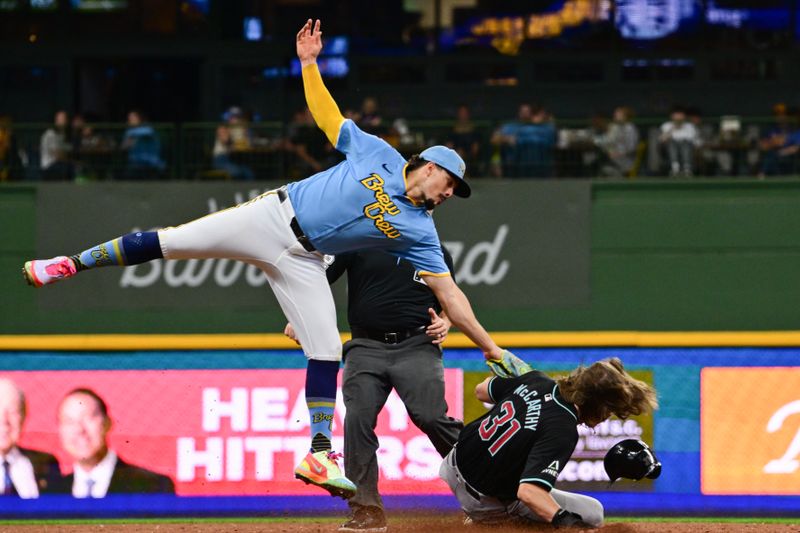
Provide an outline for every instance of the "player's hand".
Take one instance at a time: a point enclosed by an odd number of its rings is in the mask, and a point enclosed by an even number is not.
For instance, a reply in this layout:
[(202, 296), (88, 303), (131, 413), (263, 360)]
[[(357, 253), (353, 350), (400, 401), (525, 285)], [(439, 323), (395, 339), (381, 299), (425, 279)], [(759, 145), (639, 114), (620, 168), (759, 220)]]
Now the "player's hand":
[(299, 339), (298, 339), (295, 331), (290, 323), (287, 323), (287, 324), (284, 330), (284, 334), (288, 337), (296, 342), (296, 344), (300, 345)]
[(426, 334), (434, 340), (430, 341), (434, 344), (439, 344), (443, 343), (447, 336), (451, 323), (446, 317), (438, 315), (433, 308), (429, 308), (428, 312), (431, 319), (431, 323), (426, 330)]
[(503, 350), (500, 358), (487, 358), (486, 363), (494, 374), (502, 378), (511, 378), (523, 375), (533, 370), (533, 368), (508, 350)]
[(564, 527), (586, 529), (593, 529), (593, 526), (583, 521), (582, 515), (576, 513), (567, 511), (564, 509), (559, 509), (559, 510), (552, 519), (551, 523), (556, 529)]
[(321, 23), (319, 19), (312, 23), (312, 18), (308, 20), (297, 34), (296, 47), (298, 58), (300, 59), (301, 67), (315, 63), (322, 49), (322, 42), (321, 37), (322, 33), (320, 29)]

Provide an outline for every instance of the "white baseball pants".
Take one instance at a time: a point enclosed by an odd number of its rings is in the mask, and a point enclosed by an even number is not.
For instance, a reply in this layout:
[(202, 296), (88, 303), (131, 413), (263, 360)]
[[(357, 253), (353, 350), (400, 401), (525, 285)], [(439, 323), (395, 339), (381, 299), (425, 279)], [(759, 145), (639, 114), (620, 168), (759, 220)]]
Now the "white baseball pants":
[(285, 315), (294, 328), (308, 359), (341, 361), (341, 342), (337, 327), (334, 301), (325, 273), (324, 256), (318, 252), (307, 252), (299, 242), (289, 226), (294, 214), (290, 199), (280, 202), (276, 191), (270, 191), (258, 197), (234, 207), (211, 214), (183, 225), (163, 229), (158, 232), (162, 253), (166, 259), (193, 259), (222, 258), (241, 261), (255, 266), (263, 271)]

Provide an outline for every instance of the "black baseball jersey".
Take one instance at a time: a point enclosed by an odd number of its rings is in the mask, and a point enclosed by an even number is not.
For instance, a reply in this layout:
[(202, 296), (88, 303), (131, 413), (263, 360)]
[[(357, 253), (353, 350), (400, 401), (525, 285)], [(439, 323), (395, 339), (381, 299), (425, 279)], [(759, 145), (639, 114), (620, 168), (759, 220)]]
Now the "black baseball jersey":
[[(386, 332), (409, 330), (430, 324), (427, 308), (434, 308), (438, 314), (441, 310), (441, 306), (432, 291), (424, 282), (410, 262), (380, 250), (370, 250), (337, 255), (334, 261), (327, 269), (328, 282), (333, 284), (346, 270), (348, 283), (348, 321), (351, 327), (355, 327)], [(452, 275), (454, 270), (452, 258), (446, 249), (442, 247), (445, 262)]]
[(549, 491), (572, 454), (578, 441), (577, 414), (574, 406), (563, 399), (554, 380), (538, 370), (516, 378), (506, 379), (495, 377), (489, 382), (488, 393), (496, 405), (486, 414), (462, 429), (456, 449), (457, 466), (466, 481), (479, 492), (503, 500), (515, 500), (520, 483), (533, 483)]

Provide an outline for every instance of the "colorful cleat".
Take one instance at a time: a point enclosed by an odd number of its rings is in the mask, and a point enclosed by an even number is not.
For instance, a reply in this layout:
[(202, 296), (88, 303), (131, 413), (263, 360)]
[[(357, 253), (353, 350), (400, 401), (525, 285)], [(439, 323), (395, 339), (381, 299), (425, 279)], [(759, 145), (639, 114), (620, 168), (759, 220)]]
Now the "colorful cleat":
[(65, 256), (58, 256), (51, 259), (26, 261), (22, 270), (25, 280), (29, 285), (36, 287), (41, 287), (72, 276), (77, 272), (76, 268), (72, 260)]
[(333, 496), (349, 499), (356, 494), (356, 486), (342, 474), (337, 462), (342, 456), (329, 450), (315, 452), (309, 452), (300, 464), (295, 470), (295, 477), (307, 483), (316, 485), (326, 490)]

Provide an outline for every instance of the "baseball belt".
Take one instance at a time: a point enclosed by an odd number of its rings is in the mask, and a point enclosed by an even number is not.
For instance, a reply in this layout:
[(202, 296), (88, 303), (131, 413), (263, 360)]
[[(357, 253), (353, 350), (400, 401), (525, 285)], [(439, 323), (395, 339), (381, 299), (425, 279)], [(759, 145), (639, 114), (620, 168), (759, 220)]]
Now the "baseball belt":
[(387, 332), (362, 328), (355, 326), (351, 326), (351, 332), (352, 338), (366, 338), (389, 344), (397, 344), (415, 336), (425, 334), (427, 327), (421, 326), (417, 328), (394, 332)]
[[(296, 217), (291, 217), (290, 226), (298, 241), (306, 251), (311, 252), (317, 251), (316, 249), (309, 239), (305, 234), (297, 221)], [(285, 188), (282, 187), (277, 189), (277, 194), (281, 204), (289, 200), (288, 194)]]

